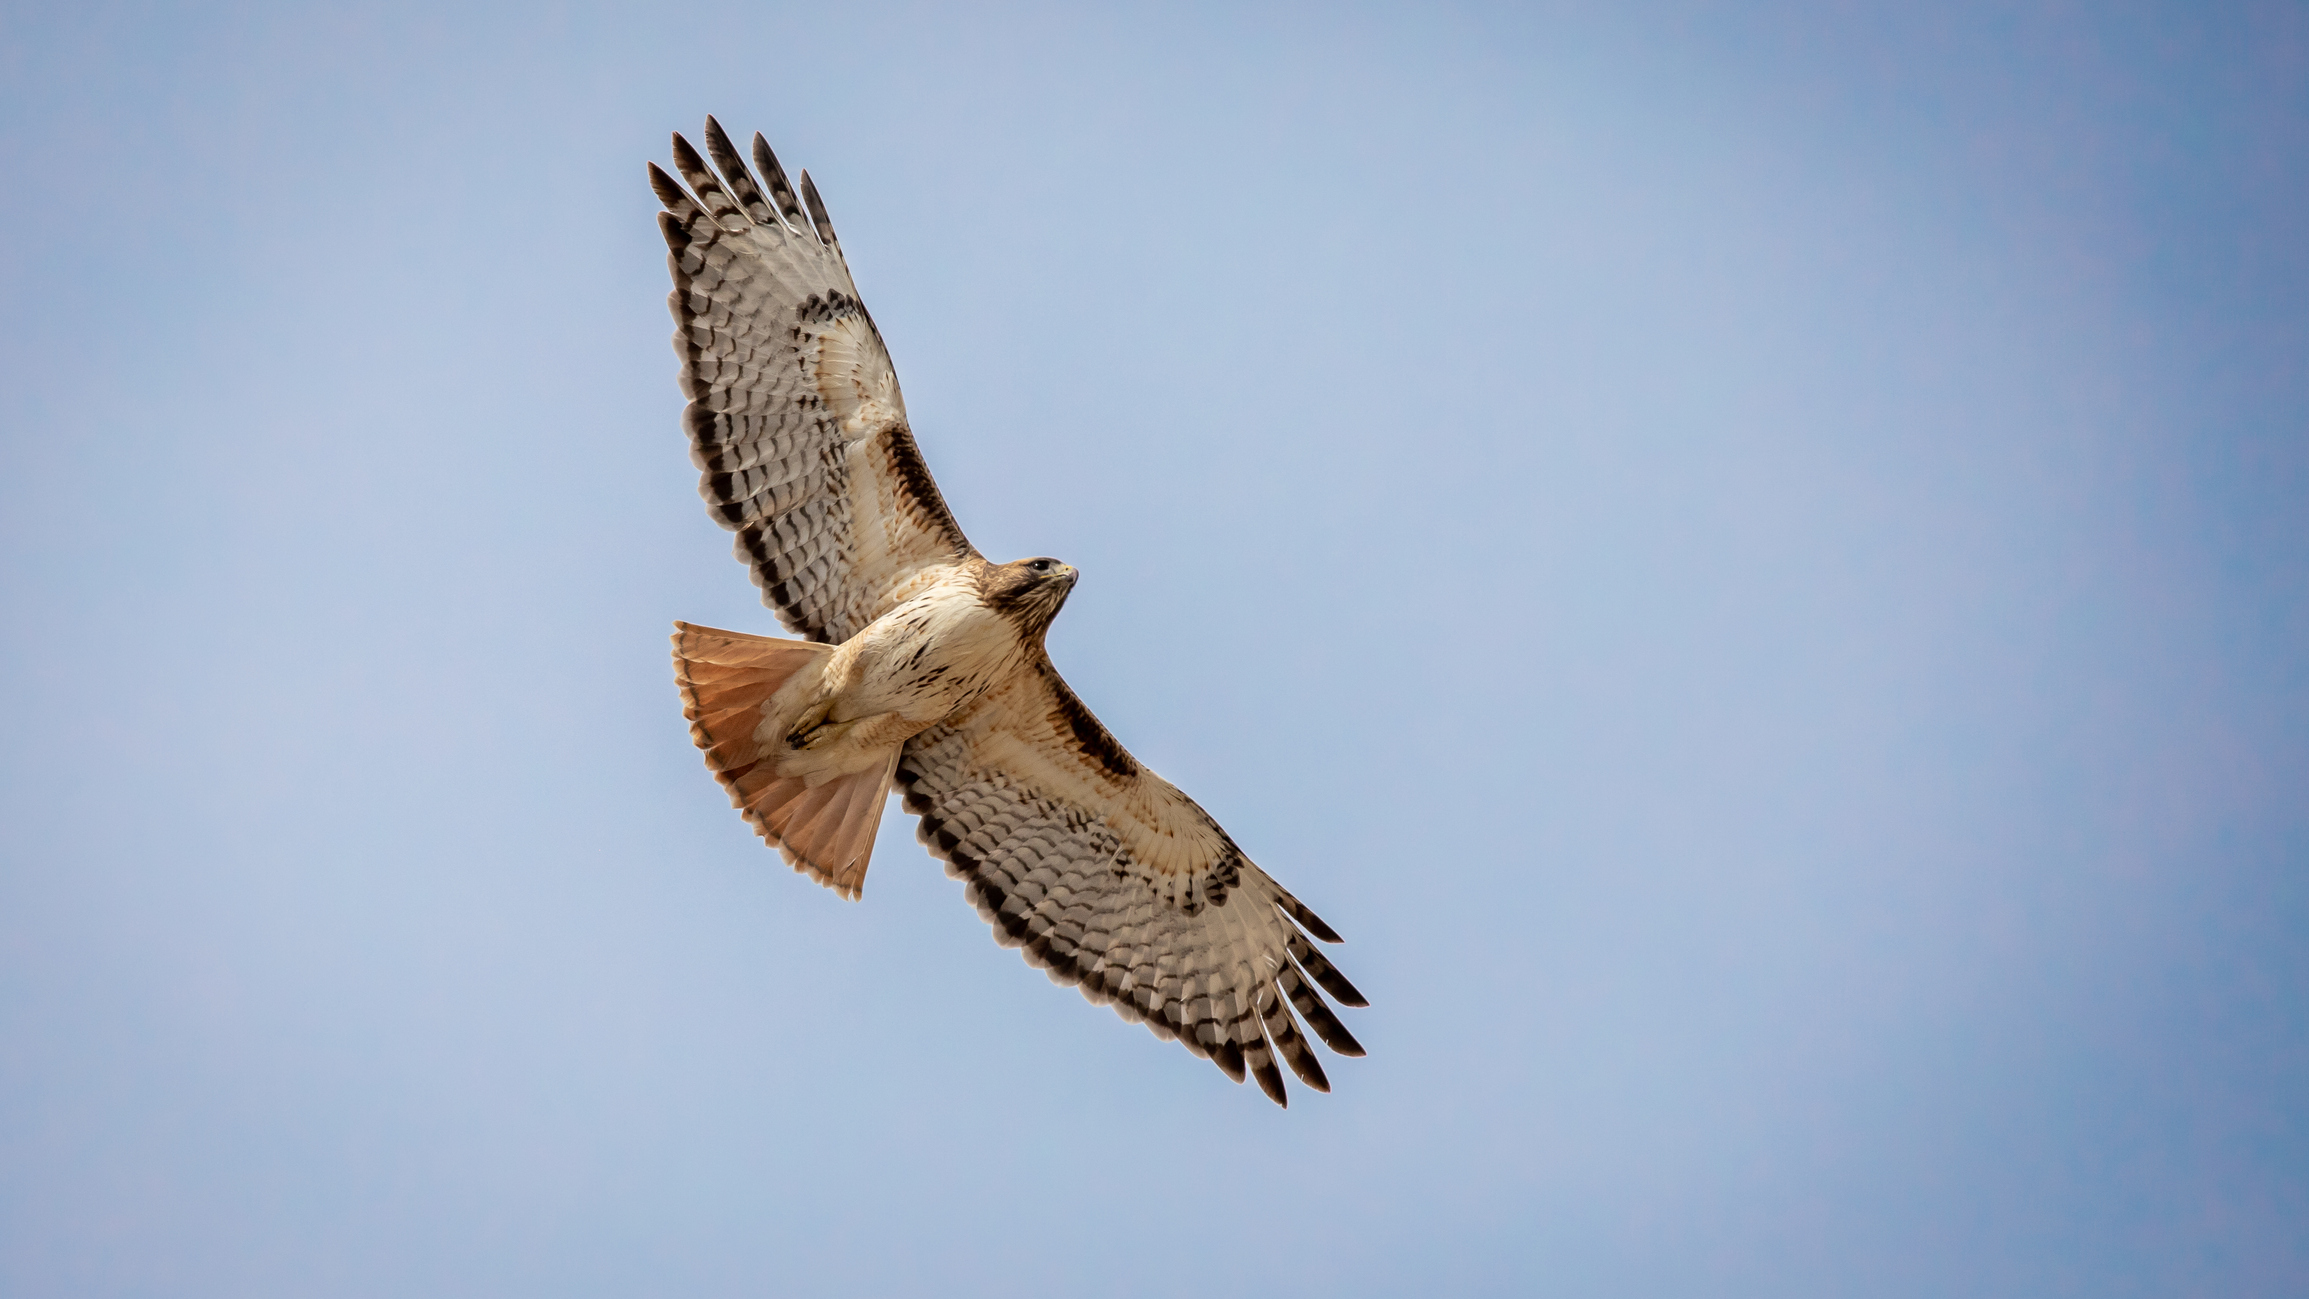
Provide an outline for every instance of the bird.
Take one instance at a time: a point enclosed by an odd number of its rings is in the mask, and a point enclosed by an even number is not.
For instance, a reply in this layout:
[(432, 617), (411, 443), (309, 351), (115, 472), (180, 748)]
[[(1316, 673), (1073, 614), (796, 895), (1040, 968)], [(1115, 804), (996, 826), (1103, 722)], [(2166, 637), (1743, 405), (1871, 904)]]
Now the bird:
[(958, 879), (997, 939), (1060, 982), (1213, 1062), (1238, 1085), (1248, 1074), (1277, 1105), (1289, 1105), (1278, 1061), (1313, 1090), (1331, 1090), (1305, 1029), (1342, 1057), (1366, 1054), (1322, 995), (1354, 1008), (1368, 1002), (1309, 940), (1338, 944), (1340, 935), (1252, 861), (1201, 806), (1132, 756), (1084, 705), (1051, 663), (1044, 636), (1081, 574), (1047, 555), (993, 564), (967, 540), (923, 461), (884, 340), (859, 295), (824, 203), (807, 170), (792, 184), (764, 137), (753, 136), (751, 168), (710, 115), (702, 133), (711, 165), (681, 133), (672, 135), (673, 174), (649, 163), (668, 260), (685, 429), (710, 517), (735, 534), (734, 550), (792, 640), (675, 622), (674, 671), (691, 738), (745, 820), (797, 870), (849, 899), (859, 899), (887, 793), (899, 791), (922, 844)]

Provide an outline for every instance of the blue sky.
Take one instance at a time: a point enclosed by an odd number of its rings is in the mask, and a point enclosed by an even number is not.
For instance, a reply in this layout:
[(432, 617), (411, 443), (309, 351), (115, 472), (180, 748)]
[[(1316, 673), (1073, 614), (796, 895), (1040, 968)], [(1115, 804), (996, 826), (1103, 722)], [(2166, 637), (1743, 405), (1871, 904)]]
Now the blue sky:
[[(1691, 5), (1493, 8), (569, 7), (16, 6), (0, 15), (0, 825), (0, 1291), (26, 1295), (892, 1294), (2287, 1295), (2309, 1278), (2309, 22), (2300, 6)], [(728, 809), (685, 738), (666, 655), (671, 621), (773, 630), (693, 493), (645, 163), (711, 112), (819, 179), (946, 496), (987, 553), (1059, 555), (1085, 570), (1051, 652), (1101, 718), (1348, 938), (1336, 958), (1374, 1003), (1349, 1021), (1371, 1052), (1283, 1112), (999, 950), (893, 809), (862, 904), (844, 904), (786, 870)]]

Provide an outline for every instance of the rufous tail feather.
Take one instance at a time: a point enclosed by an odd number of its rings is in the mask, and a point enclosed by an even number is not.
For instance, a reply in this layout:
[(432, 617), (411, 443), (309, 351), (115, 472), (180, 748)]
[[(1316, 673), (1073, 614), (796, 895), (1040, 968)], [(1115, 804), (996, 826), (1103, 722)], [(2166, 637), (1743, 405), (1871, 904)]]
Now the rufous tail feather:
[(676, 674), (692, 736), (708, 766), (746, 820), (798, 870), (852, 899), (859, 897), (899, 752), (895, 748), (879, 766), (809, 785), (801, 778), (777, 775), (775, 760), (785, 727), (768, 726), (773, 696), (792, 678), (834, 653), (832, 646), (749, 635), (677, 622), (673, 639)]

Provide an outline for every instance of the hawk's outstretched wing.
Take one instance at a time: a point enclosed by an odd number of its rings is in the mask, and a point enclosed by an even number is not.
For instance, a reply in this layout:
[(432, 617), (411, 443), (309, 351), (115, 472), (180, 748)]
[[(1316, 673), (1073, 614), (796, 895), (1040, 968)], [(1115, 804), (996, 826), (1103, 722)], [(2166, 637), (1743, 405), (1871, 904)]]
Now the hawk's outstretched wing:
[(737, 534), (736, 551), (787, 628), (814, 641), (843, 642), (913, 591), (925, 573), (976, 554), (949, 512), (913, 441), (894, 370), (877, 329), (858, 297), (823, 204), (805, 171), (798, 196), (762, 136), (752, 146), (765, 183), (758, 181), (711, 117), (704, 134), (719, 176), (680, 134), (673, 137), (674, 161), (689, 190), (652, 164), (650, 178), (667, 211), (659, 216), (675, 287), (669, 298), (688, 406), (684, 416), (710, 514)]
[(1239, 1083), (1248, 1070), (1277, 1104), (1286, 1102), (1277, 1056), (1308, 1085), (1327, 1092), (1327, 1079), (1294, 1019), (1293, 1008), (1332, 1050), (1355, 1057), (1364, 1054), (1316, 989), (1358, 1008), (1367, 1002), (1309, 943), (1306, 934), (1337, 943), (1329, 926), (1247, 859), (1213, 818), (1171, 784), (1135, 761), (1081, 703), (1042, 654), (965, 711), (909, 740), (897, 771), (907, 810), (920, 815), (919, 838), (968, 884), (968, 894), (1004, 944), (1018, 946), (1056, 982), (1078, 985), (1086, 996), (1212, 1060)]

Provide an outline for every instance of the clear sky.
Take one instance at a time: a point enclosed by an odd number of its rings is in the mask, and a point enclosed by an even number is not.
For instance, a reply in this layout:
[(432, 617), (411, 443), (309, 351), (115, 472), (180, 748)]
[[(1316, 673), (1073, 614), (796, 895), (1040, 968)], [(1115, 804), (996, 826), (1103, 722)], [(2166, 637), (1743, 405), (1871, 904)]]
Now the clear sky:
[[(2275, 1296), (2309, 1292), (2309, 12), (2296, 5), (783, 6), (13, 5), (0, 27), (0, 1291), (12, 1296), (1240, 1295)], [(1091, 707), (1349, 939), (1334, 955), (1374, 1003), (1348, 1020), (1370, 1051), (1284, 1111), (1000, 950), (892, 808), (862, 904), (797, 878), (730, 811), (687, 740), (667, 662), (672, 620), (775, 630), (693, 493), (646, 162), (710, 113), (815, 174), (896, 361), (922, 447), (965, 528), (994, 557), (1053, 553), (1085, 571), (1050, 648)]]

